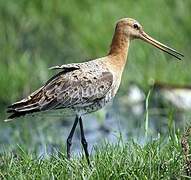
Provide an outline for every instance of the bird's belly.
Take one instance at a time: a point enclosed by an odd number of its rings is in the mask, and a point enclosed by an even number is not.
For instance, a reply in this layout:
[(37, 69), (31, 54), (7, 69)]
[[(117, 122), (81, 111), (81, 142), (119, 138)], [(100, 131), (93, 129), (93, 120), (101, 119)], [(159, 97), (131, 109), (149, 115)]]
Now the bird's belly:
[(74, 107), (73, 106), (73, 110), (77, 113), (75, 114), (81, 115), (89, 113), (94, 112), (104, 107), (107, 103), (113, 99), (112, 94), (112, 92), (108, 92), (104, 98), (96, 100), (90, 104), (79, 105)]

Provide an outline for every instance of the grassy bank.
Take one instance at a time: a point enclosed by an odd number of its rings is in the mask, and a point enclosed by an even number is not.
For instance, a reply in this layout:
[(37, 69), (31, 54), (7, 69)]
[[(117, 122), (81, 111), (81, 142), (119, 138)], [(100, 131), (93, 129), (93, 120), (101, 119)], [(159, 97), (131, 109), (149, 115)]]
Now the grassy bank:
[(179, 179), (186, 177), (184, 159), (180, 143), (180, 138), (173, 136), (175, 137), (160, 138), (147, 144), (143, 147), (132, 141), (128, 143), (120, 142), (117, 145), (113, 145), (105, 143), (102, 147), (95, 147), (93, 155), (91, 155), (92, 168), (90, 169), (87, 164), (85, 158), (80, 156), (74, 157), (72, 161), (68, 161), (62, 152), (66, 152), (64, 148), (60, 151), (55, 150), (55, 151), (52, 155), (48, 155), (44, 157), (39, 157), (32, 153), (27, 153), (20, 147), (13, 153), (5, 153), (0, 156), (0, 178), (11, 179), (61, 179), (163, 179)]

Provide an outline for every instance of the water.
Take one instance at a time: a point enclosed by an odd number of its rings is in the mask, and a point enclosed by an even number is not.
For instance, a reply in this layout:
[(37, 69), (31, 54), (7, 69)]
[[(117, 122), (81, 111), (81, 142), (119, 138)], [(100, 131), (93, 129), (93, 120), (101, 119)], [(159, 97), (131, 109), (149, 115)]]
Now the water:
[[(189, 121), (191, 114), (187, 111), (180, 111), (169, 105), (161, 107), (159, 101), (154, 101), (152, 95), (149, 101), (148, 120), (148, 132), (146, 137), (145, 126), (145, 95), (136, 91), (136, 97), (140, 98), (133, 98), (132, 91), (129, 96), (115, 99), (113, 105), (110, 104), (102, 110), (92, 114), (83, 117), (85, 135), (87, 139), (90, 151), (94, 152), (94, 145), (98, 146), (106, 141), (114, 144), (119, 142), (122, 138), (124, 142), (126, 142), (132, 139), (142, 145), (151, 140), (158, 138), (159, 135), (166, 135), (169, 133), (169, 129), (183, 129)], [(12, 151), (20, 146), (27, 151), (36, 152), (40, 155), (50, 154), (56, 150), (60, 150), (65, 145), (67, 137), (74, 121), (75, 117), (65, 115), (67, 114), (55, 112), (52, 114), (47, 115), (46, 113), (42, 116), (31, 116), (19, 119), (15, 121), (5, 123), (3, 122), (0, 123), (0, 152), (7, 151)], [(72, 149), (73, 154), (79, 154), (82, 150), (80, 142), (80, 131), (78, 126), (74, 135)]]

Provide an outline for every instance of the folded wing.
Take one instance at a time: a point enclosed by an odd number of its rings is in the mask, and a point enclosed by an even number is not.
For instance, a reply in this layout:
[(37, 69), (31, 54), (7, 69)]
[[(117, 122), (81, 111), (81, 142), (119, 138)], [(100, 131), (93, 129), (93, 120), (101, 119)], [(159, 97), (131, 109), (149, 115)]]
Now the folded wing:
[(52, 68), (55, 69), (61, 69), (62, 71), (57, 74), (50, 79), (46, 84), (36, 91), (34, 92), (26, 98), (20, 101), (15, 103), (8, 107), (8, 112), (12, 113), (9, 117), (10, 119), (24, 115), (30, 113), (48, 110), (62, 108), (68, 108), (78, 106), (85, 106), (93, 103), (98, 99), (104, 98), (105, 94), (109, 91), (112, 85), (113, 81), (113, 76), (109, 71), (105, 69), (103, 70), (96, 66), (98, 68), (86, 68), (86, 66), (80, 65), (75, 64), (75, 67), (70, 64), (69, 66), (65, 65)]

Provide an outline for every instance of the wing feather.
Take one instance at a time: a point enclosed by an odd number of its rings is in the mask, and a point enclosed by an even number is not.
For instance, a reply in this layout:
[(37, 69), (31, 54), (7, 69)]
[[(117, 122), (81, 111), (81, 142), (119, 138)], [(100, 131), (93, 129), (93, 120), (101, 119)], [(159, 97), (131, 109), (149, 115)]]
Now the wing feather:
[(97, 66), (96, 65), (97, 69), (92, 69), (77, 65), (71, 66), (62, 65), (58, 67), (54, 67), (51, 69), (61, 69), (63, 70), (51, 78), (46, 84), (26, 98), (9, 106), (8, 112), (14, 113), (9, 117), (12, 118), (23, 115), (28, 113), (48, 110), (52, 109), (65, 108), (72, 107), (78, 105), (78, 106), (86, 104), (92, 104), (95, 100), (99, 99), (104, 98), (105, 94), (109, 91), (112, 85), (113, 81), (113, 77), (112, 73), (105, 69), (102, 69)]

